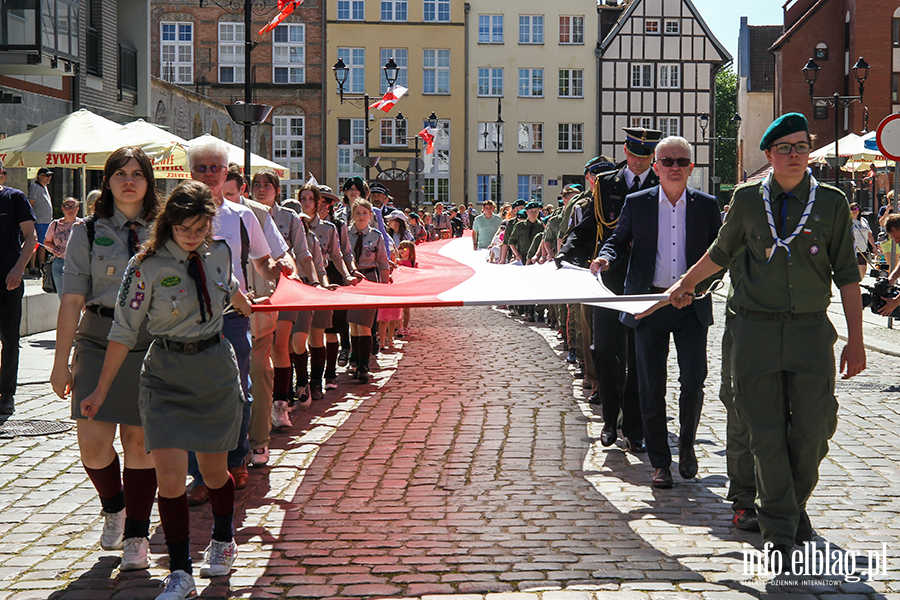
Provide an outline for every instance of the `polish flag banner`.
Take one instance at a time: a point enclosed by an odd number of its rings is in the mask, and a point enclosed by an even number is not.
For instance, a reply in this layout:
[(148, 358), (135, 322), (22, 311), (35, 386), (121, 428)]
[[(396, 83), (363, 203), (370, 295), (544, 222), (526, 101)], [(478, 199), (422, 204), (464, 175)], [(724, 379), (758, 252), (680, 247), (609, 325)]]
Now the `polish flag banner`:
[(395, 85), (388, 90), (380, 101), (373, 103), (370, 108), (382, 110), (383, 112), (388, 113), (394, 106), (407, 92), (408, 88), (399, 85)]
[(279, 12), (270, 22), (259, 31), (259, 35), (264, 35), (272, 30), (276, 27), (300, 5), (305, 1), (303, 0), (278, 0), (277, 4)]
[(432, 154), (434, 151), (434, 140), (437, 133), (437, 129), (426, 127), (416, 135), (419, 137), (425, 142), (425, 154)]
[(269, 304), (253, 305), (254, 311), (323, 310), (342, 310), (358, 308), (435, 307), (450, 307), (507, 304), (548, 304), (585, 303), (636, 314), (647, 311), (666, 299), (666, 295), (617, 296), (603, 285), (602, 281), (589, 270), (565, 264), (559, 269), (552, 261), (541, 265), (493, 264), (486, 262), (487, 250), (473, 251), (471, 235), (468, 231), (463, 238), (424, 243), (417, 246), (418, 268), (399, 267), (392, 272), (393, 283), (387, 284), (364, 281), (355, 286), (345, 286), (333, 291), (306, 285), (282, 276)]

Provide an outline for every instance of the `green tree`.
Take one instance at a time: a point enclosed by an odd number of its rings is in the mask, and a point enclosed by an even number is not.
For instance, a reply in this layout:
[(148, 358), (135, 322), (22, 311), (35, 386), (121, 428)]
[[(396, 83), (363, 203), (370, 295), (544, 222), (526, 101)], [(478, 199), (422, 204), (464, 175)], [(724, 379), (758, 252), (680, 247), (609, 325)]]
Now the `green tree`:
[[(718, 70), (716, 77), (715, 124), (714, 135), (721, 138), (736, 138), (738, 133), (736, 125), (732, 119), (737, 112), (737, 102), (738, 78), (731, 66)], [(737, 162), (736, 141), (721, 140), (716, 141), (715, 153), (716, 159), (714, 174), (721, 178), (722, 183), (737, 183)]]

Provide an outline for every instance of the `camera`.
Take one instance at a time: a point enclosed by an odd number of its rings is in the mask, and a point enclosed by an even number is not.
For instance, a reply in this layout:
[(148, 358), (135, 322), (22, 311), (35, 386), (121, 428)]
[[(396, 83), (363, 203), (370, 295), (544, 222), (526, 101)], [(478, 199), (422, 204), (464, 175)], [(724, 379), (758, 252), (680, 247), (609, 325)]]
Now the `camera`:
[(886, 261), (883, 256), (882, 256), (877, 259), (869, 273), (869, 275), (877, 280), (888, 277), (890, 269), (890, 267)]
[[(862, 292), (862, 303), (864, 308), (869, 307), (872, 313), (879, 314), (880, 309), (886, 304), (886, 299), (891, 299), (897, 297), (900, 292), (900, 288), (896, 285), (891, 285), (886, 277), (877, 279), (874, 285), (860, 285), (869, 292)], [(890, 317), (895, 318), (900, 318), (900, 306), (891, 313)]]

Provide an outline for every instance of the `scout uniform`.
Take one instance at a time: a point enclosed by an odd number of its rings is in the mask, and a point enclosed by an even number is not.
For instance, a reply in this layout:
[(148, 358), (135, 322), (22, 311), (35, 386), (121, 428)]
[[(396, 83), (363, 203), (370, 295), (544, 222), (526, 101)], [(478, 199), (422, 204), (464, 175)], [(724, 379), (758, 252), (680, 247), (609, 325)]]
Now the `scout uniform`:
[[(532, 222), (526, 219), (517, 223), (513, 229), (512, 234), (509, 239), (509, 244), (514, 247), (523, 260), (523, 264), (527, 262), (529, 250), (534, 239), (543, 233), (544, 228), (543, 224), (538, 220)], [(533, 208), (541, 206), (536, 202), (532, 202), (525, 206)]]
[[(237, 445), (241, 424), (242, 395), (236, 358), (230, 343), (222, 335), (224, 309), (240, 287), (232, 272), (231, 251), (226, 243), (218, 241), (202, 245), (193, 258), (173, 240), (169, 240), (159, 251), (140, 260), (136, 257), (130, 261), (120, 288), (109, 339), (134, 349), (144, 320), (149, 317), (147, 328), (155, 338), (146, 355), (140, 377), (140, 412), (147, 452), (160, 448), (174, 448), (207, 453), (227, 452)], [(192, 263), (202, 266), (199, 276), (195, 274)]]
[[(357, 270), (369, 281), (380, 282), (380, 271), (389, 269), (389, 260), (386, 252), (383, 238), (377, 230), (368, 225), (362, 232), (357, 230), (354, 223), (349, 227), (349, 239), (354, 251)], [(374, 324), (376, 309), (354, 309), (348, 311), (348, 322), (367, 327), (371, 327)]]
[[(86, 308), (76, 331), (73, 360), (73, 385), (70, 416), (75, 419), (82, 419), (80, 403), (96, 389), (105, 357), (109, 333), (118, 299), (119, 287), (131, 258), (150, 234), (150, 222), (139, 219), (133, 224), (115, 207), (112, 219), (87, 217), (90, 221), (74, 225), (68, 245), (62, 293), (84, 296)], [(138, 405), (138, 381), (144, 356), (152, 340), (145, 323), (138, 323), (137, 334), (133, 347), (117, 375), (111, 389), (116, 391), (102, 405), (94, 419), (100, 421), (142, 426)]]
[[(328, 310), (317, 310), (313, 311), (299, 311), (291, 334), (299, 332), (309, 333), (312, 326), (318, 329), (325, 329), (331, 326), (332, 315), (332, 311)], [(301, 227), (304, 232), (305, 242), (307, 246), (311, 251), (314, 267), (317, 273), (317, 277), (319, 281), (323, 281), (326, 275), (326, 262), (318, 240), (314, 232), (307, 230), (301, 221)]]
[[(764, 542), (792, 547), (808, 500), (818, 480), (818, 468), (837, 425), (837, 402), (834, 395), (835, 363), (833, 348), (837, 335), (826, 315), (833, 283), (839, 287), (860, 281), (851, 228), (851, 217), (846, 197), (838, 189), (816, 182), (809, 174), (787, 195), (771, 174), (761, 182), (739, 186), (735, 191), (727, 219), (709, 251), (710, 260), (725, 269), (738, 262), (741, 273), (731, 301), (737, 313), (732, 324), (733, 344), (731, 363), (736, 412), (750, 431), (750, 449), (756, 461), (758, 515)], [(766, 150), (770, 142), (808, 127), (804, 116), (790, 113), (773, 122), (759, 147)], [(767, 197), (774, 223), (767, 220)]]

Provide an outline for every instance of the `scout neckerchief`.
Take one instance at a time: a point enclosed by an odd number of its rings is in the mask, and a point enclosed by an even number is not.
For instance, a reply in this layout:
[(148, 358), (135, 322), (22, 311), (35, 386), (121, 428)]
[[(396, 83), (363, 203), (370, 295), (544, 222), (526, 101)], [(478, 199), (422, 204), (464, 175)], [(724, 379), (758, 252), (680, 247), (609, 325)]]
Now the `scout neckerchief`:
[[(793, 232), (784, 240), (779, 237), (775, 226), (770, 197), (770, 187), (774, 171), (770, 171), (762, 183), (764, 205), (770, 232), (775, 241), (768, 253), (767, 263), (770, 261), (779, 247), (785, 248), (790, 259), (791, 253), (789, 245), (803, 229), (810, 215), (815, 199), (818, 183), (808, 168), (807, 172), (810, 180), (810, 189), (807, 203), (797, 226)], [(787, 207), (787, 198), (782, 205), (782, 227), (786, 227)]]

